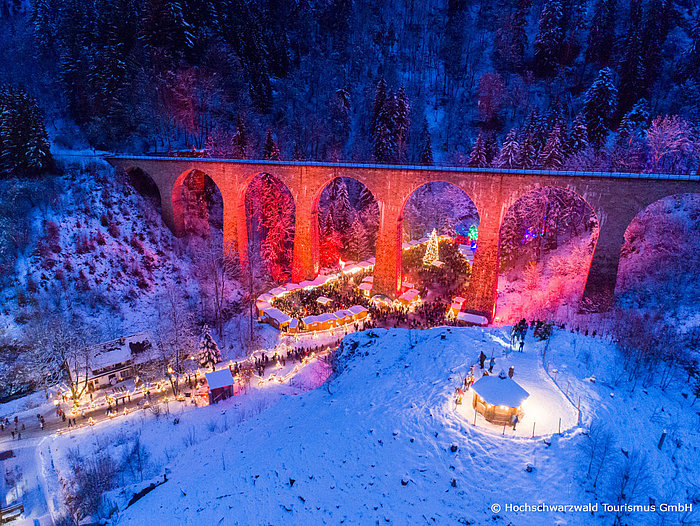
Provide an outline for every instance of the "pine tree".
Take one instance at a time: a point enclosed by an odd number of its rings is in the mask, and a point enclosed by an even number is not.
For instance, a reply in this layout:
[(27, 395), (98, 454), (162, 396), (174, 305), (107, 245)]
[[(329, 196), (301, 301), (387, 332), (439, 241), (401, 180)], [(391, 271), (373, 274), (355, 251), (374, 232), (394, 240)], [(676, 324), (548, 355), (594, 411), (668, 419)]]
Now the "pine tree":
[(518, 168), (520, 165), (522, 153), (521, 151), (521, 147), (517, 139), (517, 133), (515, 129), (512, 129), (508, 134), (503, 144), (495, 164), (497, 167), (509, 169)]
[(480, 132), (475, 142), (470, 155), (468, 166), (473, 167), (479, 168), (488, 167), (487, 158), (486, 147), (485, 142), (481, 133)]
[(626, 36), (623, 46), (623, 53), (620, 61), (619, 72), (620, 82), (618, 104), (618, 111), (622, 116), (639, 98), (648, 97), (646, 79), (646, 69), (642, 46), (642, 13), (641, 0), (631, 0), (630, 9), (630, 19)]
[(601, 148), (604, 143), (609, 131), (609, 127), (612, 116), (615, 111), (617, 102), (617, 90), (614, 84), (613, 77), (613, 71), (609, 68), (604, 68), (599, 72), (598, 76), (589, 89), (586, 94), (584, 104), (584, 114), (588, 131), (589, 142), (593, 147), (597, 149)]
[(614, 42), (615, 14), (617, 5), (617, 0), (598, 0), (596, 4), (587, 42), (586, 61), (596, 63), (603, 66), (607, 65), (613, 48)]
[(623, 118), (618, 129), (617, 144), (628, 144), (642, 138), (649, 123), (650, 115), (648, 102), (644, 99), (640, 99)]
[(518, 165), (524, 169), (529, 169), (533, 167), (535, 163), (537, 153), (534, 145), (534, 141), (533, 137), (532, 132), (526, 131), (524, 138), (522, 142), (520, 159)]
[(433, 166), (433, 155), (431, 143), (431, 139), (429, 130), (428, 125), (427, 118), (424, 118), (423, 124), (421, 132), (421, 147), (419, 157), (419, 164), (427, 166)]
[(540, 168), (555, 169), (560, 169), (563, 164), (563, 150), (561, 136), (561, 130), (559, 125), (555, 125), (552, 130), (546, 144), (538, 157), (537, 164)]
[[(375, 96), (371, 114), (369, 137), (369, 142), (374, 146), (378, 139), (380, 124), (383, 120), (382, 116), (385, 110), (387, 94), (387, 87), (384, 79), (382, 76), (377, 84), (375, 91)], [(386, 126), (385, 121), (383, 126)]]
[(539, 74), (543, 76), (549, 76), (555, 73), (560, 61), (561, 46), (564, 40), (563, 19), (563, 12), (561, 0), (546, 0), (541, 13), (539, 24), (539, 30), (534, 45), (534, 55), (536, 67)]
[(280, 160), (280, 152), (273, 138), (271, 130), (268, 130), (266, 136), (263, 152), (263, 158), (266, 160), (272, 160), (276, 161)]
[(647, 7), (645, 15), (644, 29), (642, 37), (642, 56), (645, 57), (646, 67), (646, 85), (649, 87), (653, 85), (657, 78), (659, 69), (661, 65), (661, 50), (676, 19), (673, 6), (671, 0), (651, 0)]
[(234, 158), (239, 159), (246, 159), (249, 142), (247, 130), (243, 117), (240, 114), (237, 118), (237, 129), (232, 141)]
[(527, 8), (519, 7), (506, 18), (503, 24), (498, 30), (494, 38), (494, 43), (493, 62), (500, 69), (506, 72), (511, 72), (518, 71), (522, 68), (524, 61), (524, 57), (527, 46), (527, 35), (526, 31), (527, 15)]
[(439, 246), (437, 232), (434, 228), (427, 243), (426, 251), (423, 258), (423, 265), (428, 266), (434, 265), (436, 261), (439, 261)]
[(198, 358), (199, 365), (202, 367), (209, 367), (214, 370), (217, 363), (221, 362), (222, 358), (220, 350), (211, 335), (208, 326), (204, 325), (202, 334), (199, 345)]
[(333, 221), (332, 225), (334, 230), (339, 233), (344, 242), (351, 235), (350, 228), (353, 221), (354, 211), (350, 203), (347, 186), (343, 178), (337, 177), (329, 184), (329, 201), (331, 214)]
[(405, 160), (405, 153), (408, 136), (410, 121), (409, 115), (410, 107), (404, 88), (402, 86), (396, 94), (393, 106), (393, 114), (391, 117), (393, 138), (393, 142), (396, 148), (393, 161), (396, 162), (401, 162)]
[(338, 89), (333, 100), (330, 113), (331, 121), (331, 136), (329, 142), (332, 157), (336, 160), (342, 158), (342, 151), (349, 137), (351, 124), (350, 107), (350, 95), (345, 89)]
[(293, 147), (292, 160), (295, 161), (304, 161), (305, 159), (305, 155), (303, 150), (299, 142), (295, 141)]
[(356, 261), (360, 261), (366, 258), (370, 252), (370, 247), (366, 229), (360, 220), (356, 217), (351, 226), (351, 233), (348, 240), (348, 249), (350, 258)]
[(569, 142), (568, 149), (570, 154), (576, 154), (588, 147), (588, 132), (583, 114), (579, 113), (576, 117), (574, 124), (569, 137)]

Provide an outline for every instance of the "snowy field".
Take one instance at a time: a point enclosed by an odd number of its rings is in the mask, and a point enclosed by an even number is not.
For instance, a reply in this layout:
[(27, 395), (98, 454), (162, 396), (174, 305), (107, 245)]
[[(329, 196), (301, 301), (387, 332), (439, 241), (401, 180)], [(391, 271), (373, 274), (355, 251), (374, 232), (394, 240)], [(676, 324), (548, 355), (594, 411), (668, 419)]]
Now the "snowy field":
[[(665, 391), (639, 383), (634, 390), (622, 372), (613, 347), (608, 342), (556, 330), (547, 352), (548, 369), (557, 369), (557, 385), (568, 386), (570, 399), (581, 400), (582, 426), (576, 426), (577, 412), (541, 367), (540, 351), (544, 345), (528, 335), (524, 354), (507, 350), (510, 328), (441, 328), (425, 331), (377, 330), (348, 335), (337, 363), (337, 373), (321, 386), (329, 370), (323, 360), (309, 366), (290, 384), (272, 384), (213, 406), (185, 411), (171, 404), (170, 412), (157, 417), (143, 413), (46, 441), (40, 451), (50, 451), (59, 480), (68, 473), (71, 454), (85, 461), (98, 451), (119, 460), (133, 450), (137, 436), (147, 458), (142, 471), (122, 472), (119, 486), (106, 497), (117, 509), (111, 523), (141, 525), (157, 517), (160, 524), (523, 524), (613, 524), (614, 512), (530, 512), (505, 509), (508, 504), (574, 504), (615, 502), (620, 476), (631, 465), (646, 467), (625, 494), (632, 504), (698, 502), (698, 414), (682, 375)], [(516, 379), (567, 419), (566, 432), (532, 438), (503, 436), (498, 431), (473, 425), (467, 416), (454, 409), (454, 389), (481, 350), (506, 365), (515, 363)], [(698, 516), (680, 513), (638, 512), (625, 519), (628, 524), (687, 524)], [(127, 508), (132, 495), (152, 482), (162, 482), (165, 473), (167, 480)], [(668, 434), (661, 450), (656, 447), (664, 428)], [(596, 454), (589, 453), (595, 436), (597, 441)], [(603, 428), (608, 439), (600, 439)]]

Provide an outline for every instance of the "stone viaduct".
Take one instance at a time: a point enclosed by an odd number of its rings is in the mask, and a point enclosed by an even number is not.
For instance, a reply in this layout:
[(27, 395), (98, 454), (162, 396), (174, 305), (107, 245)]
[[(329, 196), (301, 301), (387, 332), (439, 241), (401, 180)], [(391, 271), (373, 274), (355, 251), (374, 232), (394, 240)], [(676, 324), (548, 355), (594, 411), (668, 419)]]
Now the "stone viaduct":
[(112, 156), (105, 158), (114, 168), (127, 171), (139, 168), (154, 181), (160, 192), (163, 220), (176, 236), (184, 235), (182, 192), (183, 181), (192, 171), (206, 174), (219, 187), (223, 200), (224, 242), (237, 247), (244, 269), (248, 258), (245, 193), (252, 179), (260, 173), (268, 173), (284, 183), (293, 197), (296, 209), (292, 280), (296, 282), (315, 277), (319, 271), (318, 203), (323, 190), (335, 177), (348, 177), (360, 181), (372, 192), (379, 206), (380, 220), (374, 276), (375, 291), (395, 296), (402, 281), (402, 225), (404, 205), (414, 190), (431, 181), (444, 181), (456, 185), (472, 199), (479, 213), (479, 235), (467, 300), (467, 308), (485, 314), (491, 321), (495, 315), (499, 264), (499, 230), (506, 211), (517, 199), (534, 190), (547, 186), (560, 187), (577, 193), (591, 206), (598, 218), (600, 229), (583, 296), (593, 298), (612, 295), (615, 287), (620, 254), (627, 226), (639, 212), (652, 203), (670, 195), (700, 192), (700, 176), (643, 174), (564, 172), (328, 163), (240, 160), (138, 156)]

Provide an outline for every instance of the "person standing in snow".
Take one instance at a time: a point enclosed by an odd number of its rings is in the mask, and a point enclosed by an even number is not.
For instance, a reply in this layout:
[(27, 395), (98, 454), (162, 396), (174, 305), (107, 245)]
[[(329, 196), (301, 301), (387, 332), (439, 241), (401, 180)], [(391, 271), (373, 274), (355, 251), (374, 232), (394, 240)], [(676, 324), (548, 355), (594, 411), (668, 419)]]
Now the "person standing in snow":
[(480, 367), (483, 371), (486, 358), (486, 356), (482, 350), (479, 357), (479, 358)]
[(514, 366), (510, 366), (509, 369), (508, 373), (508, 377), (512, 379), (514, 374)]
[(513, 414), (511, 421), (512, 419), (513, 430), (515, 431), (517, 423), (518, 423), (519, 419), (517, 414)]
[(495, 365), (495, 358), (492, 356), (490, 360), (489, 372), (492, 372)]
[(523, 352), (524, 346), (524, 335), (523, 337), (519, 343), (519, 351), (522, 352)]

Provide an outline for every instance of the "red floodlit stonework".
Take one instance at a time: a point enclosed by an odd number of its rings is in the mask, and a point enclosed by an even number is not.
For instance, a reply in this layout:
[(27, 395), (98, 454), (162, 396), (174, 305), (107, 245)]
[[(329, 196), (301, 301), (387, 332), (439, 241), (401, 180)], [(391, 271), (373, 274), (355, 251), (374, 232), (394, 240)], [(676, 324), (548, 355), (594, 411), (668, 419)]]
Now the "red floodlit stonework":
[(292, 280), (296, 282), (314, 278), (319, 270), (318, 205), (322, 190), (336, 177), (350, 177), (362, 182), (373, 194), (379, 206), (380, 218), (373, 291), (395, 297), (402, 284), (402, 225), (404, 205), (413, 191), (429, 181), (445, 181), (460, 187), (474, 202), (480, 217), (479, 237), (466, 304), (467, 309), (480, 312), (492, 320), (496, 306), (499, 259), (499, 231), (505, 213), (518, 198), (533, 190), (548, 186), (561, 187), (577, 193), (592, 207), (598, 218), (600, 230), (583, 297), (593, 299), (610, 297), (613, 293), (625, 230), (634, 217), (651, 203), (674, 194), (700, 192), (700, 177), (644, 174), (608, 174), (475, 169), (320, 163), (307, 163), (120, 156), (106, 159), (113, 167), (123, 170), (140, 169), (153, 179), (160, 192), (163, 220), (177, 236), (184, 235), (182, 183), (192, 171), (204, 173), (212, 179), (222, 194), (224, 210), (224, 243), (237, 247), (243, 266), (248, 259), (245, 202), (245, 192), (252, 179), (259, 173), (268, 173), (284, 183), (293, 197), (296, 208)]

